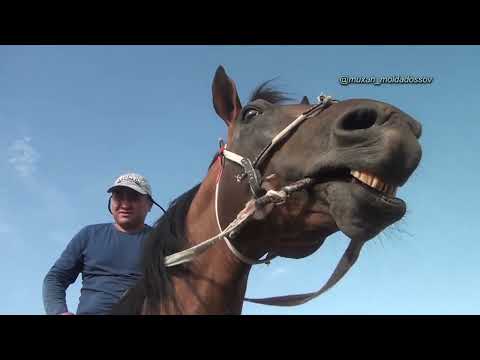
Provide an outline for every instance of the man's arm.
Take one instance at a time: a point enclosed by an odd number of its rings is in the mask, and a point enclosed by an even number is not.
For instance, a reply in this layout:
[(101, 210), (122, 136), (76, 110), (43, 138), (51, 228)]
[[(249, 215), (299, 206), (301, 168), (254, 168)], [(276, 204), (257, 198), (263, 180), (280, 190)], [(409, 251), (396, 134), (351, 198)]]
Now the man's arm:
[(51, 315), (55, 315), (64, 313), (68, 313), (66, 301), (66, 290), (70, 284), (74, 282), (82, 270), (83, 264), (83, 250), (85, 246), (88, 234), (85, 227), (80, 232), (75, 235), (45, 277), (43, 284), (43, 301), (46, 314)]

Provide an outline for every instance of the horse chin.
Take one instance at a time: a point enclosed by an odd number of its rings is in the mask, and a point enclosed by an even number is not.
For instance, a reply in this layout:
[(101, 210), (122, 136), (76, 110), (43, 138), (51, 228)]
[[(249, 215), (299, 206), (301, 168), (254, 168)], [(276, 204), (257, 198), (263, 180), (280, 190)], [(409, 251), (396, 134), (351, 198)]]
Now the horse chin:
[(353, 240), (362, 241), (370, 240), (386, 228), (401, 219), (404, 215), (406, 211), (406, 204), (400, 199), (386, 199), (372, 191), (354, 182), (334, 181), (322, 185), (326, 194), (330, 214), (335, 221), (340, 231)]
[(339, 230), (324, 203), (318, 203), (306, 205), (307, 197), (297, 196), (292, 196), (291, 200), (295, 204), (278, 209), (282, 215), (277, 218), (290, 219), (289, 226), (285, 227), (280, 223), (277, 227), (282, 229), (276, 237), (276, 239), (273, 251), (283, 257), (296, 259), (306, 257), (317, 251), (322, 245), (327, 237), (333, 233)]

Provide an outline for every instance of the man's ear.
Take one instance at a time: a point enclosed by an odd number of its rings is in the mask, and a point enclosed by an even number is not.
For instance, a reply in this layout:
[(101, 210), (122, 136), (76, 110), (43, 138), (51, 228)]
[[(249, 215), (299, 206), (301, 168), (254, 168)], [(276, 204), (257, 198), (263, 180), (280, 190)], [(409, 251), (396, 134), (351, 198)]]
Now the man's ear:
[(149, 204), (148, 208), (148, 212), (150, 212), (153, 206), (153, 201), (147, 194), (147, 200)]

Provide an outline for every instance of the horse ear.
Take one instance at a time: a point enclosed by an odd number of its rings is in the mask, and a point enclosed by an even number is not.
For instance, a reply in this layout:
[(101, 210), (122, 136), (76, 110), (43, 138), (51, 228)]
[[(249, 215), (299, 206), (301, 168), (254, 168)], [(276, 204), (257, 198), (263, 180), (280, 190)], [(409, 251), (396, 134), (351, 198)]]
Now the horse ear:
[(240, 112), (242, 107), (236, 88), (234, 81), (229, 78), (222, 66), (219, 66), (216, 71), (213, 81), (212, 86), (213, 104), (216, 112), (226, 123), (228, 127)]
[(302, 99), (301, 103), (299, 104), (303, 104), (310, 105), (310, 103), (307, 97), (308, 96), (304, 96)]

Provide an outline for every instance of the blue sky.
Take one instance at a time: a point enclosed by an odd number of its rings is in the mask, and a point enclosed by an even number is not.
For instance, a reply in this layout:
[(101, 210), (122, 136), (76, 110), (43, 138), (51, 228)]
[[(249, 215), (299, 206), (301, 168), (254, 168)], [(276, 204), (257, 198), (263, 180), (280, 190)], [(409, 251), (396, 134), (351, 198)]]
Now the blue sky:
[[(244, 314), (480, 314), (480, 239), (477, 233), (480, 195), (477, 187), (479, 122), (480, 47), (476, 46), (0, 46), (0, 239), (2, 246), (0, 266), (0, 314), (44, 314), (41, 291), (43, 277), (71, 238), (83, 225), (110, 221), (105, 190), (117, 175), (129, 171), (139, 172), (150, 178), (157, 201), (163, 206), (202, 179), (220, 138), (227, 137), (223, 122), (212, 108), (211, 83), (216, 67), (221, 63), (237, 84), (241, 99), (245, 101), (253, 88), (261, 82), (279, 76), (277, 84), (299, 100), (305, 94), (312, 100), (323, 91), (339, 99), (368, 98), (389, 102), (423, 122), (423, 159), (416, 173), (398, 193), (408, 203), (408, 213), (399, 223), (367, 243), (356, 265), (336, 287), (310, 303), (288, 309), (245, 303)], [(342, 233), (330, 236), (318, 253), (302, 260), (280, 259), (267, 266), (255, 267), (251, 273), (246, 296), (261, 297), (313, 291), (319, 288), (330, 274), (349, 241)], [(363, 76), (417, 75), (434, 77), (431, 85), (340, 85), (337, 78), (342, 75)], [(81, 283), (81, 277), (68, 290), (67, 301), (71, 311), (76, 309)], [(146, 220), (152, 224), (162, 213), (156, 208)]]

